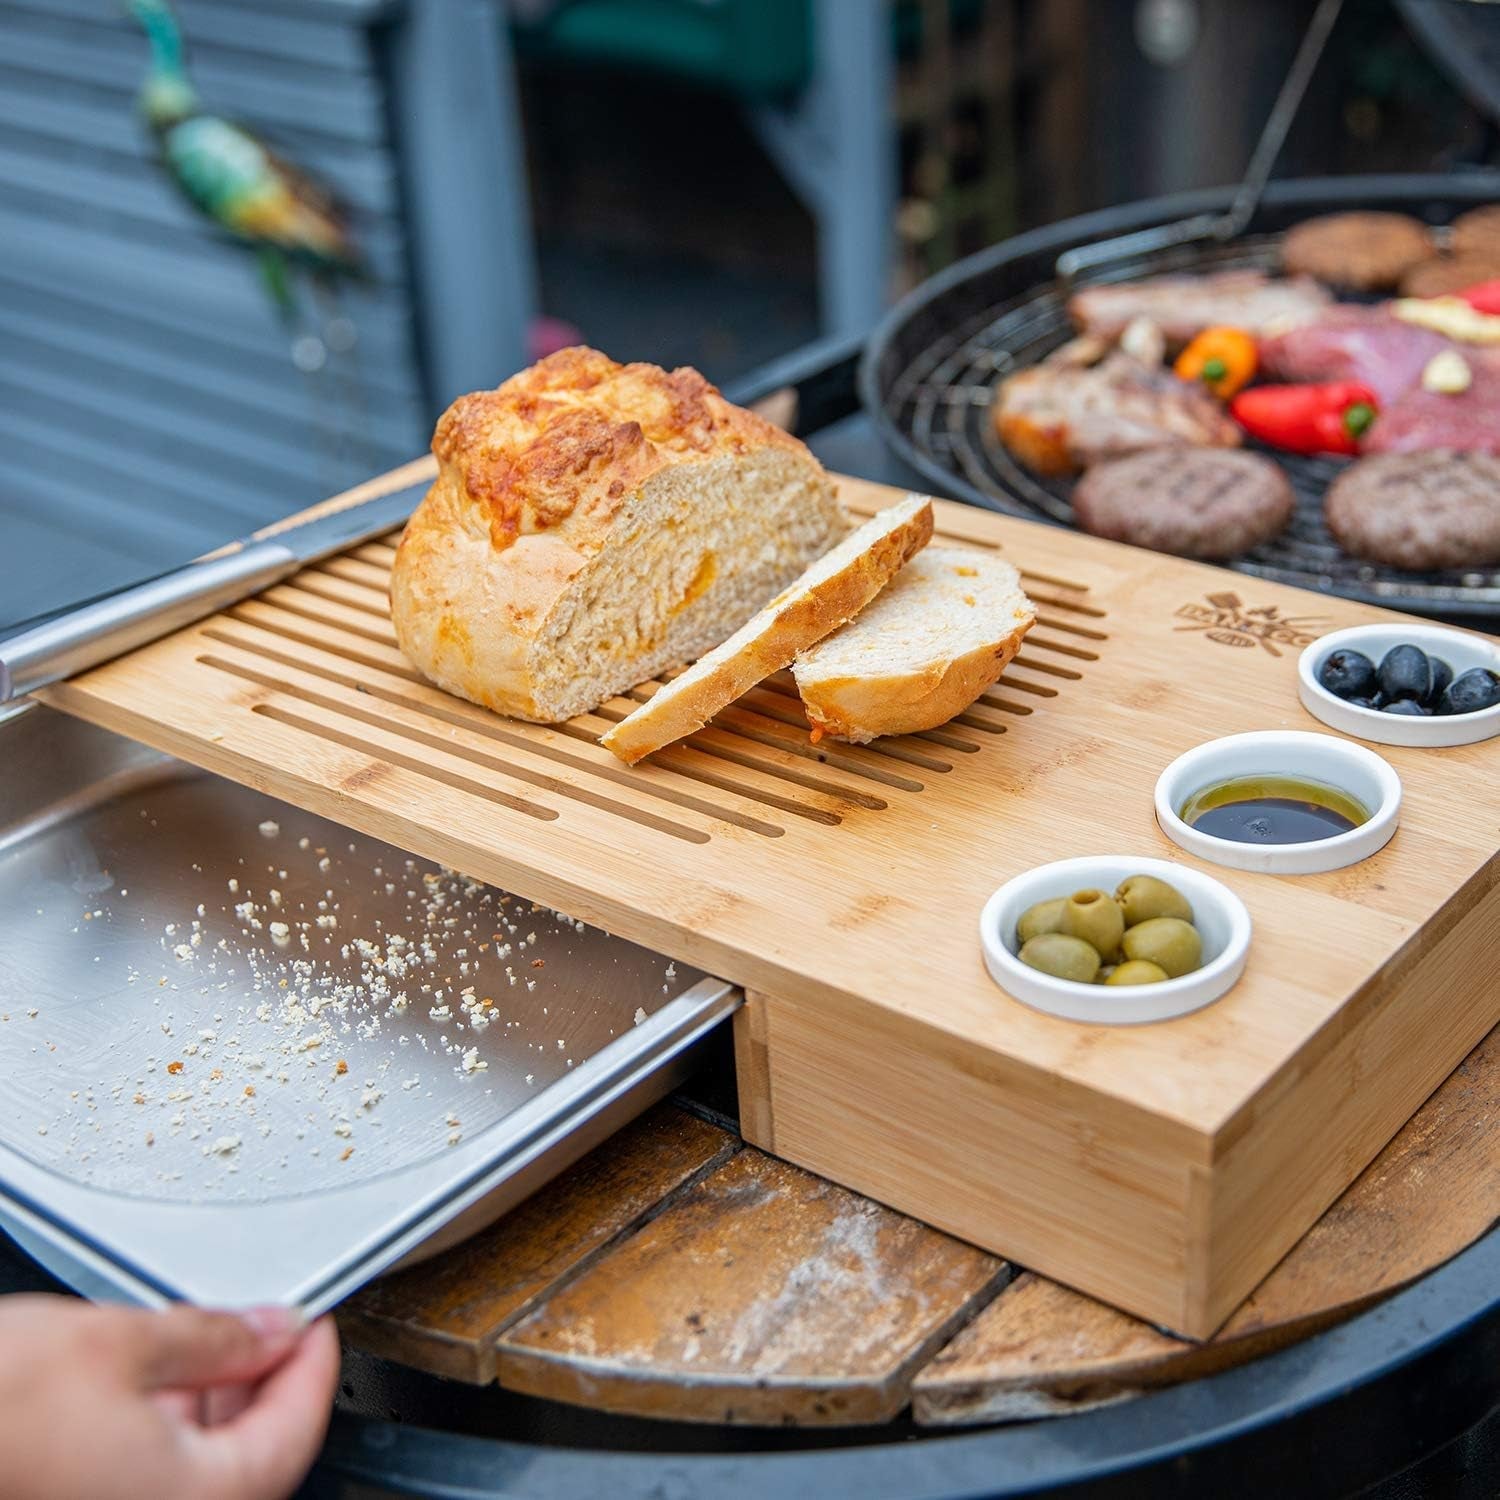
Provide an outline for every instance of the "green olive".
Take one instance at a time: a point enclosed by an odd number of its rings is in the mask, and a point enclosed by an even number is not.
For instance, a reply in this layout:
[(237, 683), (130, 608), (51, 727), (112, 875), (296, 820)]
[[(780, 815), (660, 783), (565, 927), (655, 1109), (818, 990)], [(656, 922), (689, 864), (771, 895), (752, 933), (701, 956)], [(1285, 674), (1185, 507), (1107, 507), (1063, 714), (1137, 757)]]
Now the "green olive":
[(1092, 945), (1105, 962), (1113, 961), (1118, 955), (1124, 928), (1124, 920), (1118, 902), (1099, 889), (1090, 888), (1077, 891), (1065, 901), (1057, 930), (1067, 935), (1079, 938)]
[(1032, 938), (1023, 945), (1018, 956), (1022, 962), (1033, 968), (1057, 978), (1091, 984), (1101, 966), (1098, 952), (1082, 939), (1059, 933), (1042, 933)]
[(1158, 964), (1150, 961), (1137, 959), (1128, 961), (1116, 967), (1104, 982), (1109, 985), (1120, 985), (1124, 986), (1161, 983), (1169, 977)]
[(1123, 947), (1127, 959), (1153, 962), (1169, 977), (1178, 977), (1199, 967), (1202, 960), (1202, 945), (1198, 932), (1190, 923), (1174, 917), (1158, 917), (1148, 919), (1127, 929), (1124, 935)]
[(1129, 877), (1117, 888), (1116, 899), (1121, 906), (1127, 928), (1157, 917), (1170, 917), (1189, 922), (1193, 919), (1192, 908), (1185, 898), (1170, 884), (1153, 876), (1141, 874)]
[(1028, 908), (1021, 916), (1017, 925), (1017, 942), (1023, 945), (1033, 937), (1045, 933), (1059, 931), (1062, 910), (1066, 903), (1066, 898), (1060, 897), (1038, 903)]
[(1115, 971), (1117, 966), (1113, 964), (1105, 964), (1099, 970), (1095, 977), (1094, 983), (1099, 984), (1103, 984), (1108, 983), (1110, 978)]

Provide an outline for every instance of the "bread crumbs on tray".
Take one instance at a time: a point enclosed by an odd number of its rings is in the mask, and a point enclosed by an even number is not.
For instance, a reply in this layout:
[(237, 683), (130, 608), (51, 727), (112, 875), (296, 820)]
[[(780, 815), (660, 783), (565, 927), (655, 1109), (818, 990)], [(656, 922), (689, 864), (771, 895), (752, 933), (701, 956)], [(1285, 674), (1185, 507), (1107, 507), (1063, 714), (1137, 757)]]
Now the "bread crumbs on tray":
[[(482, 1131), (516, 1106), (508, 1088), (543, 1088), (575, 1064), (545, 1002), (551, 987), (578, 1003), (568, 963), (584, 924), (380, 846), (374, 860), (361, 859), (362, 846), (301, 833), (290, 812), (283, 819), (251, 817), (180, 879), (181, 909), (143, 934), (159, 944), (159, 969), (132, 947), (116, 993), (150, 1016), (113, 1055), (112, 1076), (67, 1075), (70, 1083), (35, 1128), (48, 1144), (33, 1148), (72, 1178), (179, 1202), (321, 1191), (351, 1181), (352, 1135), (360, 1134), (360, 1174), (380, 1173), (425, 1160)], [(129, 911), (103, 904), (76, 917), (85, 942), (91, 925), (148, 924), (139, 901)], [(648, 955), (636, 970), (638, 992), (649, 990), (654, 970)], [(151, 1047), (174, 1036), (172, 1056)], [(460, 1089), (474, 1107), (453, 1111)]]

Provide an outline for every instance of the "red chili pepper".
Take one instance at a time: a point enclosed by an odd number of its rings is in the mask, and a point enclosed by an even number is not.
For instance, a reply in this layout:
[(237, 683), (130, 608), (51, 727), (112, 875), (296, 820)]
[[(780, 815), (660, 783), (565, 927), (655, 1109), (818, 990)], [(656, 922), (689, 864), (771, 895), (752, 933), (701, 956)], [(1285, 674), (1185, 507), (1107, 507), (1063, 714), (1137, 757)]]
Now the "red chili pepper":
[(1463, 290), (1458, 295), (1477, 311), (1491, 315), (1500, 315), (1500, 278), (1480, 282)]
[(1254, 387), (1241, 393), (1231, 403), (1231, 414), (1247, 433), (1272, 446), (1299, 453), (1356, 454), (1359, 439), (1375, 419), (1378, 409), (1377, 398), (1368, 386), (1357, 382), (1342, 382)]

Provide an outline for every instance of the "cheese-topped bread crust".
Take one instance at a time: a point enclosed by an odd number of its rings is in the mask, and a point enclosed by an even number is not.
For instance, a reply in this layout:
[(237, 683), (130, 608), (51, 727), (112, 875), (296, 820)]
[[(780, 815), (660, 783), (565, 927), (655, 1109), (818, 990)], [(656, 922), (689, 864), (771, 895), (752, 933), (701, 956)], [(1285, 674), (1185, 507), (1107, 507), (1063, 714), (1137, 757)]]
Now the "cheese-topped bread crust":
[(392, 616), (400, 646), (414, 664), (437, 685), (507, 715), (551, 723), (591, 710), (614, 694), (711, 650), (844, 534), (849, 526), (828, 476), (798, 440), (727, 401), (696, 371), (617, 362), (581, 346), (556, 353), (492, 390), (463, 396), (440, 418), (432, 444), (440, 474), (406, 528), (391, 575)]

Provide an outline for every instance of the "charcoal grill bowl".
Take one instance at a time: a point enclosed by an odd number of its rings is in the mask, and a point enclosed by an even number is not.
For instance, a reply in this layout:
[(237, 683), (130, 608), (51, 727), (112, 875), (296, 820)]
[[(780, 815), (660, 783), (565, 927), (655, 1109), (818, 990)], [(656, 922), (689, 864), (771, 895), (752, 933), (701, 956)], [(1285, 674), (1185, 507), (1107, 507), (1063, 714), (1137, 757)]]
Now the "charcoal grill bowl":
[[(1216, 189), (1136, 202), (1077, 217), (1012, 238), (953, 265), (909, 294), (883, 320), (868, 343), (857, 374), (861, 401), (889, 448), (941, 493), (1003, 513), (1072, 526), (1071, 479), (1042, 479), (1021, 467), (1000, 445), (988, 420), (993, 388), (1003, 375), (1035, 363), (1071, 335), (1054, 269), (1059, 253), (1079, 245), (1228, 206), (1232, 190)], [(1416, 574), (1350, 559), (1335, 546), (1322, 523), (1321, 496), (1346, 461), (1277, 454), (1298, 496), (1297, 513), (1285, 534), (1228, 565), (1246, 574), (1387, 607), (1480, 623), (1500, 619), (1500, 570)], [(1291, 225), (1314, 214), (1345, 209), (1382, 209), (1409, 213), (1440, 226), (1475, 204), (1500, 200), (1500, 171), (1438, 175), (1370, 175), (1290, 180), (1271, 184), (1245, 236), (1225, 244), (1198, 244), (1131, 258), (1080, 277), (1078, 285), (1133, 279), (1144, 275), (1248, 266), (1275, 267), (1278, 238)]]

